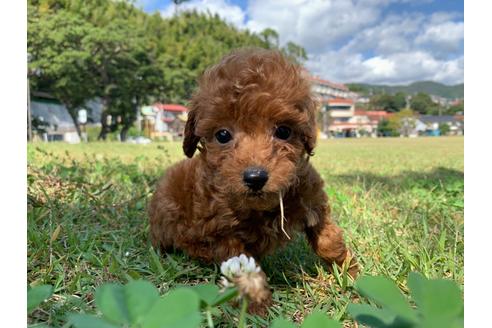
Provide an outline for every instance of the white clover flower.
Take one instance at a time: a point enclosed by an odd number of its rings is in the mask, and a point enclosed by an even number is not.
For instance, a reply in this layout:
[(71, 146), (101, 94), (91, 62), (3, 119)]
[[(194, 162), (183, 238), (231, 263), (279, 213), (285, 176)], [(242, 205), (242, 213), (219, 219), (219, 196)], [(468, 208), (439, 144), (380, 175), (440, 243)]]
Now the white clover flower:
[(222, 276), (218, 283), (220, 284), (218, 285), (224, 288), (227, 288), (234, 287), (234, 284), (227, 279), (226, 277)]
[(221, 272), (227, 279), (231, 280), (235, 278), (244, 274), (256, 272), (256, 273), (261, 271), (261, 267), (257, 266), (255, 261), (253, 257), (249, 257), (249, 259), (246, 255), (242, 254), (238, 257), (233, 257), (229, 259), (221, 264)]
[(261, 270), (260, 266), (257, 265), (253, 257), (248, 257), (242, 253), (239, 257), (233, 257), (225, 261), (221, 265), (221, 270), (222, 276), (219, 282), (224, 288), (237, 287), (241, 297), (246, 296), (251, 300), (255, 302), (263, 302), (267, 300), (271, 297), (271, 293), (268, 287), (265, 274)]

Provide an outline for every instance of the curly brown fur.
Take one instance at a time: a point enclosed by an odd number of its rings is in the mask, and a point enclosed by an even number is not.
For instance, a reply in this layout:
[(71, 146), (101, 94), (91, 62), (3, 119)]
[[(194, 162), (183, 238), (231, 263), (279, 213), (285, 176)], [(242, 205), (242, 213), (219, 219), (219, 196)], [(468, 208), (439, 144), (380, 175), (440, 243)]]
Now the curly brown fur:
[[(334, 262), (341, 265), (347, 256), (348, 251), (343, 241), (341, 229), (331, 221), (327, 197), (323, 191), (323, 181), (308, 160), (315, 146), (317, 132), (316, 125), (316, 103), (310, 91), (310, 85), (303, 76), (300, 68), (286, 60), (279, 52), (256, 49), (248, 49), (235, 52), (223, 58), (221, 62), (207, 70), (199, 81), (199, 87), (192, 99), (183, 146), (185, 154), (191, 158), (180, 162), (169, 169), (157, 187), (149, 208), (152, 241), (154, 246), (164, 249), (182, 249), (191, 256), (209, 262), (219, 262), (242, 253), (259, 258), (285, 244), (289, 240), (280, 228), (279, 191), (282, 195), (286, 216), (285, 229), (291, 237), (295, 231), (304, 231), (315, 252), (329, 264)], [(268, 174), (268, 179), (260, 192), (252, 192), (243, 181), (243, 172), (251, 166), (263, 168)], [(216, 140), (215, 133), (221, 129), (227, 129), (233, 135), (230, 142), (222, 144)], [(280, 126), (288, 126), (292, 132), (287, 141), (275, 137), (275, 129)], [(355, 264), (350, 272), (354, 277), (358, 269)], [(198, 156), (193, 157), (196, 149), (200, 150)]]

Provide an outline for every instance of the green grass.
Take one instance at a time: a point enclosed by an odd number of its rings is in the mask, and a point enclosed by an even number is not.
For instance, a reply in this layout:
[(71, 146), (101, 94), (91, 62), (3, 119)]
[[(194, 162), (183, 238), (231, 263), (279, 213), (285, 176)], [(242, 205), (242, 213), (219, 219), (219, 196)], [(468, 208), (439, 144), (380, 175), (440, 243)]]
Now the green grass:
[[(213, 282), (219, 278), (219, 266), (205, 266), (181, 253), (159, 256), (150, 248), (146, 206), (157, 180), (169, 165), (183, 158), (180, 144), (163, 142), (144, 146), (113, 143), (96, 143), (80, 145), (54, 144), (33, 144), (28, 146), (28, 283), (32, 285), (49, 284), (54, 285), (54, 295), (28, 318), (29, 323), (45, 322), (51, 326), (63, 326), (69, 312), (94, 312), (94, 289), (104, 282), (144, 278), (154, 283), (162, 293), (177, 285)], [(464, 286), (463, 202), (464, 198), (464, 161), (463, 138), (459, 137), (409, 139), (397, 138), (320, 141), (312, 161), (326, 182), (325, 190), (329, 196), (335, 220), (344, 228), (346, 241), (358, 256), (365, 275), (384, 275), (395, 281), (406, 294), (405, 280), (410, 271), (419, 271), (429, 278), (449, 278)], [(300, 235), (287, 247), (261, 262), (273, 289), (274, 304), (267, 319), (251, 317), (250, 322), (255, 326), (264, 326), (275, 317), (280, 315), (298, 322), (314, 309), (319, 309), (344, 322), (348, 328), (354, 325), (346, 310), (347, 305), (360, 297), (349, 282), (330, 274), (309, 248), (304, 238)], [(240, 310), (226, 305), (223, 314), (215, 318), (219, 326), (231, 326)]]

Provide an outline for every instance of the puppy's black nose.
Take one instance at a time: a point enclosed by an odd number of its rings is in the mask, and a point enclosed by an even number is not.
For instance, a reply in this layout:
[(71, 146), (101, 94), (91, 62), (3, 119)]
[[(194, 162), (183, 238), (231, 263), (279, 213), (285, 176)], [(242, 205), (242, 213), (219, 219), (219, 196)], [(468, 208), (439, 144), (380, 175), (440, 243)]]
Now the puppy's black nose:
[(268, 179), (268, 172), (263, 169), (264, 168), (256, 167), (248, 167), (243, 173), (243, 180), (246, 186), (250, 188), (250, 189), (254, 191), (258, 191), (261, 190), (266, 183)]

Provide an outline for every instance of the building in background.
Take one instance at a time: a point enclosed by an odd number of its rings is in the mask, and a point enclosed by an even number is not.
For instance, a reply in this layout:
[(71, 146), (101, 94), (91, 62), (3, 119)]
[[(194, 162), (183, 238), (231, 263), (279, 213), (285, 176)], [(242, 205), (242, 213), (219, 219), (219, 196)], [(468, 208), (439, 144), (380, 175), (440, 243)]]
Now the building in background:
[(334, 98), (346, 98), (353, 99), (359, 96), (353, 92), (352, 92), (343, 84), (333, 82), (314, 76), (308, 76), (308, 80), (311, 82), (312, 88), (313, 93), (318, 96), (319, 100), (323, 101)]
[[(53, 141), (62, 141), (70, 143), (78, 143), (81, 141), (76, 129), (74, 121), (65, 106), (50, 94), (42, 92), (32, 92), (30, 99), (31, 112), (33, 127), (33, 139), (50, 142)], [(98, 98), (87, 102), (81, 109), (86, 109), (87, 119), (85, 126), (81, 126), (83, 131), (85, 127), (101, 126), (102, 104)]]
[(355, 136), (356, 128), (355, 123), (351, 121), (354, 116), (355, 109), (355, 105), (353, 100), (345, 98), (332, 98), (330, 99), (322, 100), (321, 114), (322, 116), (322, 131), (327, 137), (342, 136)]
[[(356, 136), (359, 130), (363, 130), (369, 127), (367, 118), (354, 118), (355, 103), (359, 101), (366, 104), (369, 100), (350, 90), (344, 84), (338, 83), (323, 79), (319, 77), (310, 75), (305, 71), (308, 79), (311, 83), (312, 91), (321, 105), (320, 112), (320, 132), (322, 138), (341, 136)], [(359, 129), (358, 125), (363, 126)]]
[(369, 111), (356, 109), (354, 113), (354, 117), (351, 121), (357, 124), (355, 128), (357, 129), (357, 136), (365, 136), (378, 137), (378, 127), (381, 121), (389, 119), (390, 113), (383, 110)]
[(31, 97), (31, 112), (33, 124), (33, 140), (52, 141), (64, 141), (70, 143), (79, 143), (80, 139), (73, 120), (66, 107), (49, 94), (43, 93), (34, 93)]
[[(440, 116), (430, 115), (420, 115), (419, 120), (426, 125), (425, 131), (425, 135), (434, 136), (445, 135), (443, 134), (452, 135), (464, 135), (464, 119), (463, 115), (457, 115), (453, 116), (449, 115)], [(443, 124), (448, 126), (446, 133), (443, 133)]]
[(152, 138), (164, 138), (168, 140), (173, 140), (182, 137), (187, 117), (187, 113), (188, 109), (184, 106), (176, 104), (167, 104), (157, 103), (150, 106), (146, 106), (142, 107), (141, 112), (143, 116), (142, 128), (146, 136)]

